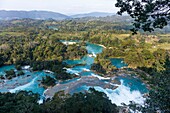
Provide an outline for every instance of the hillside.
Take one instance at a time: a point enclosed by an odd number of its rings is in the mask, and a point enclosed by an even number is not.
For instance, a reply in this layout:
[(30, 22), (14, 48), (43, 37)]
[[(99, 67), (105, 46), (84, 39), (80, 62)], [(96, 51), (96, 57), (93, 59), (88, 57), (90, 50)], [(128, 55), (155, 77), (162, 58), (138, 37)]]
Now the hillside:
[(79, 14), (74, 15), (70, 16), (73, 18), (77, 18), (90, 17), (103, 17), (115, 15), (112, 13), (98, 12), (90, 12), (92, 13)]
[(0, 19), (10, 20), (13, 19), (21, 19), (25, 18), (38, 19), (43, 19), (43, 20), (47, 19), (51, 19), (51, 18), (56, 20), (60, 20), (69, 18), (69, 16), (59, 13), (52, 12), (48, 11), (10, 11), (0, 10)]

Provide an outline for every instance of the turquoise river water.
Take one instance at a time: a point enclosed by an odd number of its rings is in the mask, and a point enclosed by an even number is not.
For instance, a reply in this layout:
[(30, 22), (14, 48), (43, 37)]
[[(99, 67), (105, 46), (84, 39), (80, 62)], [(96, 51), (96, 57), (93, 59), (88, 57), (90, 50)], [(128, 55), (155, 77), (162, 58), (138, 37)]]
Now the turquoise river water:
[[(83, 84), (79, 86), (72, 89), (69, 93), (73, 94), (74, 93), (83, 91), (87, 90), (91, 87), (95, 88), (97, 90), (105, 93), (114, 104), (121, 105), (121, 103), (129, 104), (129, 101), (134, 101), (140, 104), (143, 104), (144, 100), (143, 96), (142, 95), (148, 91), (145, 84), (140, 81), (139, 79), (128, 76), (122, 76), (115, 78), (120, 81), (120, 85), (116, 84), (112, 84), (107, 80), (105, 78), (101, 77), (90, 70), (91, 66), (94, 62), (96, 55), (102, 53), (103, 47), (95, 44), (89, 43), (88, 42), (86, 48), (88, 52), (88, 55), (79, 60), (69, 60), (63, 61), (70, 65), (81, 64), (86, 64), (84, 65), (75, 66), (72, 68), (67, 68), (67, 72), (73, 74), (79, 75), (81, 77), (80, 78), (76, 78), (69, 80), (60, 82), (56, 80), (56, 84), (63, 84), (73, 83), (80, 80), (81, 78), (82, 77), (91, 77), (91, 76), (95, 77), (99, 79), (99, 82), (113, 85), (117, 86), (117, 88), (113, 90), (114, 89), (105, 88), (98, 85), (94, 86), (87, 85)], [(37, 93), (41, 95), (41, 101), (45, 98), (44, 94), (45, 90), (40, 84), (42, 77), (47, 76), (45, 75), (53, 77), (53, 74), (46, 73), (43, 71), (34, 72), (30, 70), (22, 68), (25, 74), (25, 75), (13, 78), (14, 79), (8, 80), (1, 80), (0, 78), (0, 92), (9, 92), (14, 93), (21, 90), (30, 91)], [(114, 66), (118, 68), (121, 68), (128, 65), (122, 60), (124, 59), (114, 58), (110, 60)], [(13, 69), (17, 72), (13, 64), (8, 66), (4, 66), (0, 67), (0, 76), (1, 76), (5, 75), (5, 71), (8, 70)]]

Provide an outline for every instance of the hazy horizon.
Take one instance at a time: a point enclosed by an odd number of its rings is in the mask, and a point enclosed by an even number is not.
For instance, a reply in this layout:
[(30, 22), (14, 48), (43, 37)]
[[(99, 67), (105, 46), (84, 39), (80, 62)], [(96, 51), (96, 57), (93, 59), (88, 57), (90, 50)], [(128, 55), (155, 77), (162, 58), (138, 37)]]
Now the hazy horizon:
[(49, 11), (56, 12), (69, 15), (78, 14), (94, 12), (99, 12), (112, 13), (116, 13), (117, 11), (117, 7), (116, 9), (114, 5), (116, 1), (117, 0), (85, 0), (87, 1), (73, 0), (72, 1), (66, 0), (59, 1), (51, 0), (31, 0), (27, 1), (15, 0), (0, 0), (0, 10), (9, 10), (26, 11), (30, 11), (34, 10), (41, 11)]

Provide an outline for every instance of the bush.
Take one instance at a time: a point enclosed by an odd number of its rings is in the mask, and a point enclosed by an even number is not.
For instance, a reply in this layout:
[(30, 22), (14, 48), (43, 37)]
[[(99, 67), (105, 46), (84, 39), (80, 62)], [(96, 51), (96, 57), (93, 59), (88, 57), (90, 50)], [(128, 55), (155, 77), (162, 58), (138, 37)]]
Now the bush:
[(16, 76), (14, 69), (12, 69), (8, 71), (5, 71), (7, 79), (12, 79), (13, 77), (17, 77)]

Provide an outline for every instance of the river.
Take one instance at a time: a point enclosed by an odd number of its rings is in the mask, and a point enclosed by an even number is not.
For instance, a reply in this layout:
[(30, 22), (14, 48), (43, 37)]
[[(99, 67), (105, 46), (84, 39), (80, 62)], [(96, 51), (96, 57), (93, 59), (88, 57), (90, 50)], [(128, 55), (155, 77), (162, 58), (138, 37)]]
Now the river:
[[(120, 76), (115, 79), (121, 83), (119, 84), (114, 83), (115, 77), (105, 78), (98, 75), (92, 71), (90, 70), (91, 66), (94, 62), (94, 60), (97, 54), (101, 54), (103, 49), (103, 47), (95, 44), (89, 43), (88, 42), (86, 48), (88, 52), (88, 55), (84, 56), (82, 59), (78, 60), (69, 60), (63, 61), (70, 65), (81, 64), (85, 64), (83, 65), (75, 66), (72, 68), (67, 68), (67, 72), (73, 74), (79, 75), (81, 77), (79, 78), (75, 78), (70, 80), (59, 82), (61, 81), (56, 81), (56, 85), (53, 87), (46, 90), (42, 87), (41, 87), (40, 83), (43, 77), (47, 75), (53, 77), (53, 74), (46, 73), (43, 71), (33, 72), (29, 70), (23, 70), (25, 74), (25, 75), (13, 78), (14, 79), (8, 80), (1, 80), (0, 78), (0, 92), (9, 92), (14, 93), (21, 90), (30, 91), (37, 93), (41, 96), (41, 103), (44, 98), (52, 96), (58, 91), (65, 90), (66, 93), (74, 94), (73, 93), (88, 91), (87, 90), (92, 87), (99, 91), (104, 92), (112, 102), (118, 105), (121, 105), (121, 103), (129, 104), (129, 101), (134, 101), (142, 105), (144, 101), (143, 94), (148, 92), (148, 91), (145, 84), (137, 78), (132, 77), (127, 75), (128, 76)], [(123, 59), (114, 59), (116, 58), (110, 60), (115, 67), (120, 68), (124, 66), (128, 66), (123, 62)], [(5, 74), (5, 70), (15, 69), (16, 73), (17, 71), (13, 65), (8, 65), (10, 66), (6, 66), (0, 67), (0, 76), (2, 76)], [(71, 44), (74, 43), (73, 41)]]

